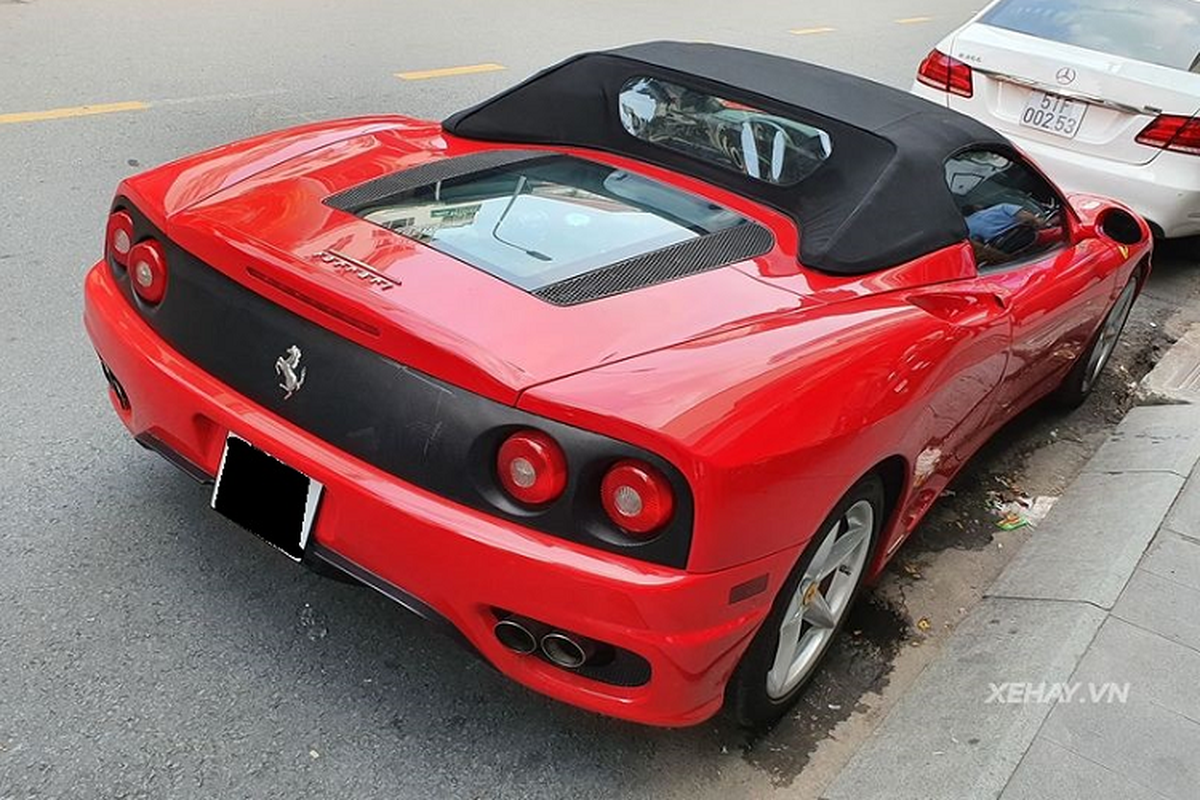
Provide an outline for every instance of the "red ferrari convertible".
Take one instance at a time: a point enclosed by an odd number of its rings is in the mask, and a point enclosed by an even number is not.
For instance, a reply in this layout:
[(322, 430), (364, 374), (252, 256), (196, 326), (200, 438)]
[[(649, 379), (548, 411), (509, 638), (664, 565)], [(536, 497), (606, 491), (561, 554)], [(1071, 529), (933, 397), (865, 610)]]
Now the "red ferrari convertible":
[(1063, 195), (1003, 137), (967, 117), (871, 82), (795, 61), (721, 46), (660, 42), (577, 56), (441, 123), (390, 115), (308, 125), (221, 147), (133, 176), (120, 184), (108, 221), (104, 258), (86, 275), (86, 319), (118, 415), (138, 441), (213, 488), (212, 507), (299, 562), (363, 582), (440, 626), (511, 679), (568, 703), (647, 724), (698, 724), (726, 704), (743, 724), (779, 717), (815, 671), (865, 582), (874, 578), (971, 454), (1008, 419), (1047, 394), (1077, 405), (1102, 371), (1151, 266), (1147, 225), (1118, 204), (1099, 197)]

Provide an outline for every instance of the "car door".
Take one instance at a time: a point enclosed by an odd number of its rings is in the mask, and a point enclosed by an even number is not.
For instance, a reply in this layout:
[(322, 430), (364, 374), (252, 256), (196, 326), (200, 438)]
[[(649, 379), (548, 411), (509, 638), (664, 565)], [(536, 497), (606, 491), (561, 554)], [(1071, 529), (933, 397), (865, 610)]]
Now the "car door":
[(964, 216), (975, 255), (980, 284), (996, 294), (1008, 309), (1012, 325), (1010, 354), (996, 400), (995, 413), (1004, 419), (1012, 416), (1053, 389), (1088, 343), (1115, 290), (1115, 274), (1108, 259), (1103, 258), (1104, 245), (1092, 239), (1072, 240), (1072, 215), (1058, 191), (1017, 153), (983, 149), (962, 152), (947, 162), (947, 182)]

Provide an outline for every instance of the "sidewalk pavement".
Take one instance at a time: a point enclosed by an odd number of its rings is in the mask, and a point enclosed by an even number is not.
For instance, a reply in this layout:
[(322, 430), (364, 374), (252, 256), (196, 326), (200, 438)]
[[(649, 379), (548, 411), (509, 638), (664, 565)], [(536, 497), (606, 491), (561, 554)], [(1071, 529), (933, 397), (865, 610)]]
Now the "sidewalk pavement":
[(1123, 421), (933, 661), (822, 796), (830, 800), (1108, 799), (1200, 799), (1200, 466), (1200, 404), (1137, 407)]

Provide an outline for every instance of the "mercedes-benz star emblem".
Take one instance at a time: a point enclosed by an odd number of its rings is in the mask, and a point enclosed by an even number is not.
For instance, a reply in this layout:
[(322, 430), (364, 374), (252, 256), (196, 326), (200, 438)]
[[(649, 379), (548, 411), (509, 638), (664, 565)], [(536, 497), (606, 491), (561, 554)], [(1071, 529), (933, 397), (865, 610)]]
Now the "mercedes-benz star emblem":
[(302, 387), (306, 376), (306, 368), (299, 366), (302, 354), (297, 346), (291, 345), (284, 355), (277, 358), (275, 365), (276, 372), (281, 381), (279, 386), (285, 393), (283, 399), (287, 400)]
[(1062, 67), (1056, 74), (1056, 78), (1059, 84), (1066, 85), (1073, 83), (1077, 76), (1076, 71), (1070, 67)]

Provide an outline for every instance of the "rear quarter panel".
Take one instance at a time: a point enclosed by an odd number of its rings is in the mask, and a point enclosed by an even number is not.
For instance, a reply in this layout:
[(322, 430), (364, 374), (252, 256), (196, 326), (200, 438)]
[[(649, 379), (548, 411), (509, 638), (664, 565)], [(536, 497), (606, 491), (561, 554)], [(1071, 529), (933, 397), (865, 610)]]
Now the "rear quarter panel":
[(223, 145), (173, 161), (130, 177), (123, 181), (117, 193), (126, 196), (161, 229), (170, 216), (267, 169), (344, 140), (390, 130), (405, 131), (416, 147), (419, 133), (426, 129), (432, 137), (440, 134), (440, 125), (399, 115), (354, 118), (310, 124), (273, 132)]
[[(695, 495), (696, 519), (689, 569), (705, 573), (740, 564), (808, 541), (849, 486), (886, 458), (902, 458), (904, 479), (879, 552), (890, 552), (925, 509), (910, 514), (916, 496), (930, 495), (927, 506), (984, 434), (996, 374), (1003, 371), (1004, 334), (949, 323), (912, 305), (900, 293), (811, 308), (534, 387), (521, 395), (520, 408), (640, 444), (668, 458), (686, 474)], [(974, 435), (964, 438), (964, 426), (977, 425)]]

